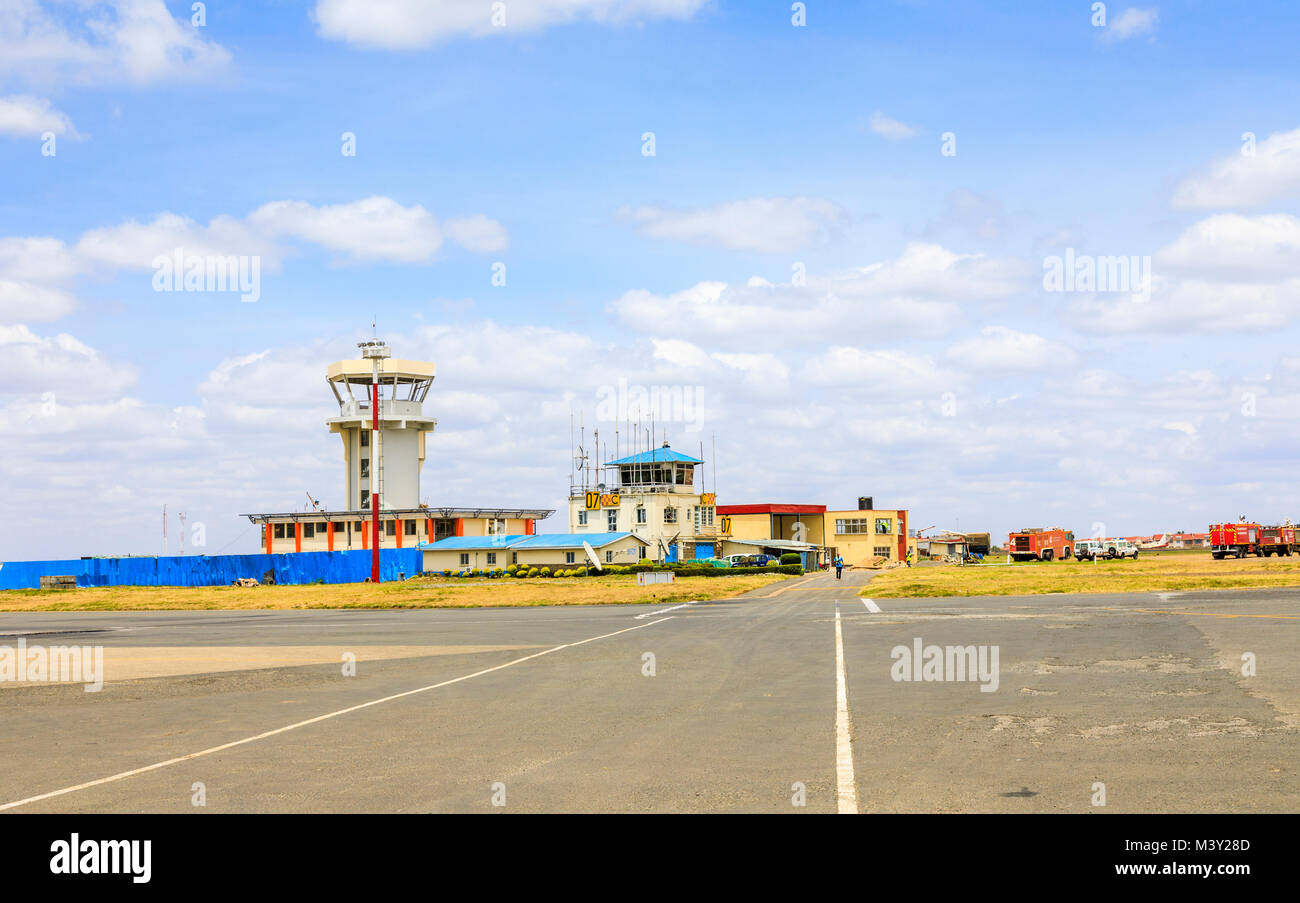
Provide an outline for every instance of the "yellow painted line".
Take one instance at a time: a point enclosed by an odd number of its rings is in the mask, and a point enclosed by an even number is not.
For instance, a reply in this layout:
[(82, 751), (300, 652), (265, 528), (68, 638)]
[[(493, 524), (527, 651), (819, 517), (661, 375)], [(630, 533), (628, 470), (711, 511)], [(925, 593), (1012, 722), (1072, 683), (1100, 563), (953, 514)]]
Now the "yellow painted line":
[(1174, 614), (1180, 615), (1205, 616), (1229, 619), (1242, 618), (1277, 619), (1300, 620), (1300, 616), (1296, 615), (1237, 614), (1201, 612), (1178, 610), (1125, 609), (1108, 607), (1104, 610), (1115, 611), (1129, 611), (1143, 613)]

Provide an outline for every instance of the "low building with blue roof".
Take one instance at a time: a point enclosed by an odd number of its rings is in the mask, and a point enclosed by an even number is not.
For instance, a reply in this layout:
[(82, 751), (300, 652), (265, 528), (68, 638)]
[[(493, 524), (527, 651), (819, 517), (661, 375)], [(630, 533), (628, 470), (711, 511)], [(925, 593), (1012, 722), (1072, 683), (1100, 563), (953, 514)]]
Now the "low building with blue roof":
[(505, 568), (513, 565), (557, 568), (581, 567), (589, 563), (583, 542), (592, 546), (602, 564), (625, 565), (634, 564), (645, 556), (648, 543), (633, 533), (622, 531), (594, 535), (555, 533), (449, 537), (432, 543), (421, 543), (417, 546), (423, 553), (423, 571)]

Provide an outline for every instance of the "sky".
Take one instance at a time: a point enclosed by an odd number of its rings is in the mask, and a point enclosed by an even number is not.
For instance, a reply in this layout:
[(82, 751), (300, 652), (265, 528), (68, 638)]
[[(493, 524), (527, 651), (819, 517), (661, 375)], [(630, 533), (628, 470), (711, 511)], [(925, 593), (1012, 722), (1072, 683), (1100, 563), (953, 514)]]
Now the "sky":
[[(558, 508), (540, 529), (564, 532), (572, 414), (607, 442), (656, 393), (656, 439), (703, 457), (720, 505), (771, 502), (910, 508), (912, 525), (991, 533), (1058, 524), (1086, 536), (1192, 531), (1241, 515), (1267, 523), (1300, 517), (1295, 420), (1300, 411), (1300, 71), (1293, 65), (1300, 9), (1287, 2), (874, 2), (686, 0), (211, 0), (0, 0), (0, 561), (178, 551), (179, 512), (186, 513), (187, 552), (255, 552), (258, 534), (241, 514), (343, 505), (342, 447), (324, 423), (337, 412), (324, 370), (377, 332), (397, 357), (435, 361), (438, 375), (424, 409), (438, 421), (422, 476), (422, 498), (433, 506)], [(165, 258), (237, 259), (252, 290), (168, 280)]]

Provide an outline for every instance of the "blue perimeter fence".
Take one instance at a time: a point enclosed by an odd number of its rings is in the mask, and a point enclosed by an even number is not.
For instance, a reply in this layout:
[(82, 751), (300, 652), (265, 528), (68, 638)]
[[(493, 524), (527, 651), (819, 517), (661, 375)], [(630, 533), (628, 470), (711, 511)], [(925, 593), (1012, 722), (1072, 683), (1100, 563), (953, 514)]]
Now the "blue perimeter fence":
[[(7, 562), (0, 564), (0, 590), (39, 588), (41, 576), (75, 575), (78, 587), (126, 586), (206, 586), (229, 585), (239, 578), (262, 579), (266, 571), (273, 571), (276, 584), (297, 585), (321, 582), (332, 584), (364, 582), (371, 574), (371, 552), (367, 550), (209, 556), (205, 555), (55, 560)], [(422, 569), (422, 552), (417, 548), (380, 550), (381, 581), (389, 581), (418, 574)]]

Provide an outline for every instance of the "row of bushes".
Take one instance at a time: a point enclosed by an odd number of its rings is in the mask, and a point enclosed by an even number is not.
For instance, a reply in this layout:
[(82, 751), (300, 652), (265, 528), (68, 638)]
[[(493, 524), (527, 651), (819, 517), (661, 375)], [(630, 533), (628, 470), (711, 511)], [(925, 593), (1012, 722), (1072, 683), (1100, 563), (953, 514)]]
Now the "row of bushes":
[(803, 574), (803, 569), (798, 563), (755, 567), (717, 568), (708, 565), (665, 565), (641, 564), (624, 566), (606, 565), (602, 571), (580, 568), (561, 568), (553, 570), (548, 566), (511, 565), (505, 568), (482, 568), (445, 569), (440, 572), (425, 572), (421, 576), (431, 577), (440, 575), (447, 578), (526, 578), (571, 577), (632, 574), (650, 570), (671, 571), (678, 576), (693, 576), (716, 577), (738, 574), (772, 573)]

